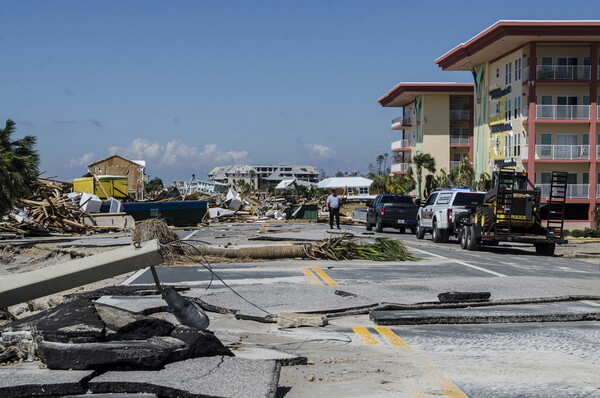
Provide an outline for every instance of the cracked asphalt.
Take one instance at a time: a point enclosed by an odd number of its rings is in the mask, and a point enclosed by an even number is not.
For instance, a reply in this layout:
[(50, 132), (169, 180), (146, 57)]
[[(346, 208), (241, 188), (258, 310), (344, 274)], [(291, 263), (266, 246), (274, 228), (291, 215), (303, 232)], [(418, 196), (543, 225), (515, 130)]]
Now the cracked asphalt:
[[(190, 286), (190, 294), (231, 312), (227, 314), (210, 313), (211, 327), (222, 341), (240, 345), (274, 348), (308, 358), (308, 365), (282, 366), (277, 397), (331, 396), (454, 397), (600, 397), (600, 384), (596, 376), (600, 368), (600, 357), (596, 348), (600, 342), (600, 323), (580, 315), (600, 314), (600, 255), (584, 243), (556, 253), (579, 252), (584, 256), (563, 255), (538, 257), (532, 247), (525, 245), (502, 245), (471, 252), (461, 250), (456, 241), (440, 245), (390, 230), (380, 234), (367, 234), (363, 227), (348, 226), (342, 229), (360, 239), (382, 236), (403, 240), (418, 261), (386, 263), (363, 261), (332, 262), (328, 261), (286, 260), (267, 262), (212, 264), (213, 268), (230, 286), (262, 310), (253, 309), (216, 281), (211, 282), (210, 274), (200, 266), (158, 268), (163, 283)], [(206, 230), (181, 232), (191, 241), (201, 240), (203, 244), (237, 246), (297, 243), (296, 237), (310, 241), (329, 236), (328, 230), (320, 224), (297, 224), (292, 227), (299, 233), (289, 232), (289, 225), (221, 224)], [(449, 291), (490, 291), (493, 306), (439, 309), (436, 305), (423, 309), (423, 303), (436, 303), (438, 294)], [(320, 312), (328, 314), (328, 326), (282, 329), (264, 316), (266, 312), (275, 315), (279, 312)], [(403, 309), (380, 310), (389, 318), (454, 318), (462, 321), (428, 324), (422, 321), (407, 325), (378, 324), (368, 315), (390, 302)], [(150, 283), (149, 274), (142, 271), (129, 279), (127, 283)], [(238, 314), (254, 314), (260, 322), (245, 320)]]

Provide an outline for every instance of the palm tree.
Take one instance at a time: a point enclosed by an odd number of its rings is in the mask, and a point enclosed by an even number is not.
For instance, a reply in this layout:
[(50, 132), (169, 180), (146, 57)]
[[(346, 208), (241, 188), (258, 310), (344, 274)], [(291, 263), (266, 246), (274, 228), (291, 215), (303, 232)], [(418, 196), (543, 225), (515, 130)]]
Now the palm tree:
[(383, 166), (383, 170), (384, 174), (388, 174), (387, 171), (387, 163), (388, 153), (384, 153), (382, 156), (384, 157)]
[(435, 165), (435, 159), (429, 154), (425, 154), (420, 152), (411, 158), (411, 163), (415, 166), (417, 179), (416, 178), (417, 186), (417, 197), (422, 199), (423, 192), (422, 188), (423, 170), (424, 169), (434, 174), (436, 170)]
[(381, 167), (383, 163), (384, 159), (384, 156), (382, 155), (378, 155), (376, 159), (376, 162), (378, 166), (378, 175), (382, 175), (382, 171)]
[(450, 177), (455, 187), (466, 187), (475, 188), (475, 172), (473, 167), (468, 157), (466, 155), (450, 172)]
[(28, 135), (19, 140), (11, 141), (11, 136), (15, 129), (15, 122), (9, 119), (3, 129), (0, 129), (0, 216), (8, 213), (14, 205), (19, 204), (20, 200), (33, 193), (37, 186), (37, 182), (39, 161), (39, 157), (34, 148), (36, 141), (36, 137)]

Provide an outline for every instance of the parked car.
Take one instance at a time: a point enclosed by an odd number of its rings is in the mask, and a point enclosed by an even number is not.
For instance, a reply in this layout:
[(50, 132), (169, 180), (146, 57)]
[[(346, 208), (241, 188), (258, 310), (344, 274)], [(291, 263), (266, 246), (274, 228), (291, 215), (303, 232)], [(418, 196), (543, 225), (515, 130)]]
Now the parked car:
[(383, 228), (387, 227), (399, 229), (401, 233), (405, 233), (406, 228), (410, 228), (411, 232), (415, 234), (417, 225), (416, 220), (417, 212), (419, 208), (410, 196), (406, 195), (386, 194), (379, 194), (372, 203), (368, 204), (366, 228), (370, 232), (374, 225), (377, 232), (382, 232)]
[(417, 239), (423, 239), (426, 232), (432, 233), (432, 240), (437, 243), (447, 242), (450, 236), (457, 236), (462, 229), (463, 223), (468, 221), (470, 213), (470, 208), (474, 208), (483, 204), (485, 195), (485, 192), (474, 192), (467, 189), (443, 189), (432, 192), (425, 202), (418, 210), (416, 234)]

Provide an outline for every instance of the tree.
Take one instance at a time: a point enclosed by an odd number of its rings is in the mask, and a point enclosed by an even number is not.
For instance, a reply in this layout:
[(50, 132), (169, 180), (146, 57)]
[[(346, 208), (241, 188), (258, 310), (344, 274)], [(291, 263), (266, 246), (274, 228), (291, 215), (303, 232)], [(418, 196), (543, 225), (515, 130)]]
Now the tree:
[(387, 172), (387, 165), (388, 153), (384, 153), (382, 156), (384, 157), (383, 164), (383, 169), (385, 174), (389, 174)]
[(473, 167), (468, 157), (466, 155), (450, 172), (450, 178), (452, 181), (454, 187), (466, 187), (475, 188), (476, 184), (475, 179), (475, 172)]
[(423, 168), (431, 173), (435, 173), (436, 170), (435, 165), (435, 159), (429, 154), (420, 152), (411, 158), (411, 163), (415, 166), (417, 179), (416, 178), (417, 188), (417, 197), (422, 199), (423, 191), (422, 187), (423, 177)]
[(344, 177), (344, 173), (339, 170), (338, 170), (335, 175), (335, 177)]
[(382, 175), (382, 165), (384, 161), (384, 156), (382, 155), (378, 155), (376, 159), (376, 161), (378, 168), (378, 175)]
[(144, 189), (146, 193), (150, 196), (156, 196), (164, 187), (164, 185), (162, 179), (158, 177), (155, 177), (147, 183), (145, 184)]
[(255, 190), (256, 188), (255, 184), (256, 176), (256, 171), (253, 169), (252, 168), (249, 172), (250, 176), (250, 190), (251, 192)]
[(0, 216), (8, 213), (12, 207), (19, 204), (21, 199), (26, 197), (35, 191), (38, 183), (37, 178), (39, 174), (39, 156), (34, 148), (36, 141), (36, 137), (28, 135), (19, 140), (11, 141), (11, 136), (16, 129), (15, 122), (9, 119), (4, 128), (0, 129)]

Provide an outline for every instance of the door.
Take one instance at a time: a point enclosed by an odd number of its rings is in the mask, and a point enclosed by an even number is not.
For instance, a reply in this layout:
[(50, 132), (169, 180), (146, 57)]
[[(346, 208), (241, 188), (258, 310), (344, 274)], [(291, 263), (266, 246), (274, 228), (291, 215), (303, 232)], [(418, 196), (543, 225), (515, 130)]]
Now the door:
[(430, 228), (432, 225), (432, 220), (434, 204), (437, 198), (438, 193), (432, 193), (425, 203), (421, 213), (421, 225)]
[(573, 119), (576, 114), (578, 102), (577, 96), (557, 96), (557, 108), (556, 119)]
[(548, 133), (541, 133), (540, 136), (540, 141), (539, 148), (536, 144), (536, 155), (541, 159), (548, 159), (552, 158), (552, 134)]
[(577, 78), (576, 74), (577, 66), (578, 61), (576, 57), (557, 57), (557, 70), (556, 79), (575, 79)]
[(580, 154), (578, 152), (578, 135), (572, 135), (558, 134), (556, 138), (557, 138), (557, 145), (555, 148), (554, 159), (578, 159)]
[(539, 67), (538, 79), (553, 79), (554, 77), (553, 64), (552, 65), (553, 60), (552, 57), (542, 57), (541, 60), (541, 67)]

